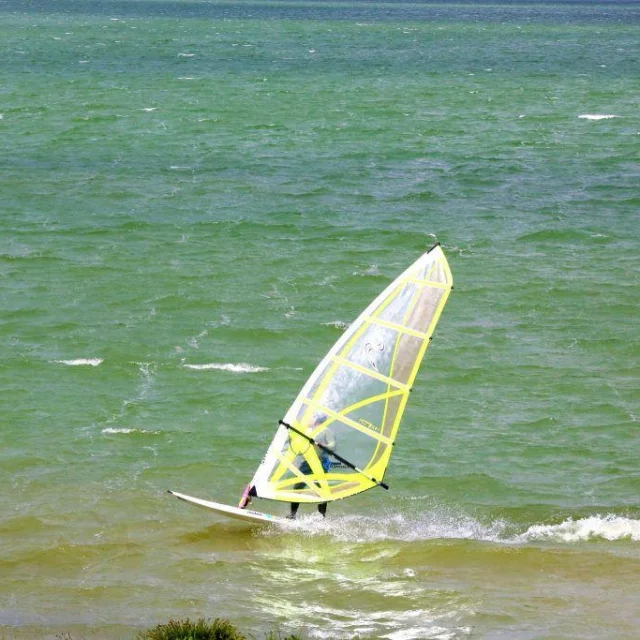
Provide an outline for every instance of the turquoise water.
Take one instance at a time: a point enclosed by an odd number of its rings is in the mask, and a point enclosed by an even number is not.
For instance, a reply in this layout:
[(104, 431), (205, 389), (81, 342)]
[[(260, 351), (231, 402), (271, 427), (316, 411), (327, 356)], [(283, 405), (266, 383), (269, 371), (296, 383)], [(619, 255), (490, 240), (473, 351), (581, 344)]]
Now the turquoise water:
[[(276, 627), (312, 638), (634, 638), (640, 621), (640, 422), (638, 301), (640, 297), (639, 182), (640, 9), (633, 3), (507, 4), (108, 1), (24, 2), (0, 2), (0, 174), (1, 390), (0, 477), (5, 489), (0, 516), (0, 632), (6, 637), (125, 637), (173, 617), (226, 616), (258, 637)], [(166, 488), (235, 504), (291, 401), (343, 328), (401, 271), (438, 240), (451, 263), (456, 284), (416, 384), (386, 480), (391, 486), (331, 506), (325, 523), (308, 507), (301, 521), (282, 530), (255, 529), (196, 510), (165, 495)], [(257, 507), (283, 514), (284, 506), (261, 501)]]

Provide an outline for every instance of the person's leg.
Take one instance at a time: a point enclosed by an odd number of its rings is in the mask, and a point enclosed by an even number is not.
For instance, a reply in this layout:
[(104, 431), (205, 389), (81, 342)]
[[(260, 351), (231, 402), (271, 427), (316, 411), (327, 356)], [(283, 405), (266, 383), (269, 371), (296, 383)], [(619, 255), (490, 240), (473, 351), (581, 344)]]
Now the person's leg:
[[(300, 504), (301, 503), (293, 502), (290, 505), (290, 515), (287, 517), (291, 519), (296, 519), (296, 517)], [(302, 489), (306, 486), (304, 482), (301, 482), (294, 485), (293, 489), (297, 491)], [(307, 464), (306, 461), (300, 466), (302, 467)]]
[(243, 509), (247, 507), (251, 502), (252, 497), (256, 497), (256, 488), (249, 483), (246, 487), (240, 500), (239, 505), (238, 503), (239, 508)]
[(327, 505), (326, 501), (325, 503), (319, 503), (318, 506), (318, 510), (323, 517), (327, 516), (326, 515)]

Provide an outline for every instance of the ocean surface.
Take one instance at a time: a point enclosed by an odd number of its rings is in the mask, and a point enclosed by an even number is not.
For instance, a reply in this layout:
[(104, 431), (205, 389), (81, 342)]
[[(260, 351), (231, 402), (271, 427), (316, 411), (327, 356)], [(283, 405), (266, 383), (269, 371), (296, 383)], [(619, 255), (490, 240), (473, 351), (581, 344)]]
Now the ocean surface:
[[(637, 638), (640, 633), (640, 5), (634, 2), (513, 3), (125, 0), (0, 0), (0, 483), (0, 638), (126, 638), (171, 618), (226, 617), (259, 639), (272, 630), (318, 638), (458, 639)], [(192, 508), (166, 494), (167, 488), (235, 505), (298, 390), (343, 330), (389, 282), (435, 242), (443, 244), (456, 282), (415, 386), (385, 481), (392, 487), (330, 505), (326, 521), (303, 505), (300, 520), (283, 528), (254, 528)], [(259, 501), (256, 508), (283, 515), (288, 505)]]

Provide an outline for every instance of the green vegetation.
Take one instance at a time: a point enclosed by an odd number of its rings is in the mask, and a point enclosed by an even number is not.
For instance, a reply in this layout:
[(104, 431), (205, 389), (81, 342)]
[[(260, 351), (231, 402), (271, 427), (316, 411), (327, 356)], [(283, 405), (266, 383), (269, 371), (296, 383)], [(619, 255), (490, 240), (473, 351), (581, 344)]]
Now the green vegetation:
[[(253, 640), (239, 631), (232, 623), (219, 617), (211, 622), (201, 618), (195, 622), (188, 620), (171, 620), (165, 624), (161, 624), (137, 635), (137, 640)], [(284, 637), (271, 631), (264, 640), (302, 640), (297, 636), (291, 635)]]

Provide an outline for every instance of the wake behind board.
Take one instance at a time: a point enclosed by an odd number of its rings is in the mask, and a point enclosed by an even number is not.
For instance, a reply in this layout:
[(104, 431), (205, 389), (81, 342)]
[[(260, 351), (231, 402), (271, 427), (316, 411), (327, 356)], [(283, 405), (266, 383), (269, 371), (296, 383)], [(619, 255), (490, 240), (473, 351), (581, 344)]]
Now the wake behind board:
[(204, 508), (224, 516), (256, 524), (281, 524), (287, 520), (284, 518), (248, 509), (242, 509), (232, 506), (205, 500), (168, 490), (169, 493), (179, 499), (199, 507)]

